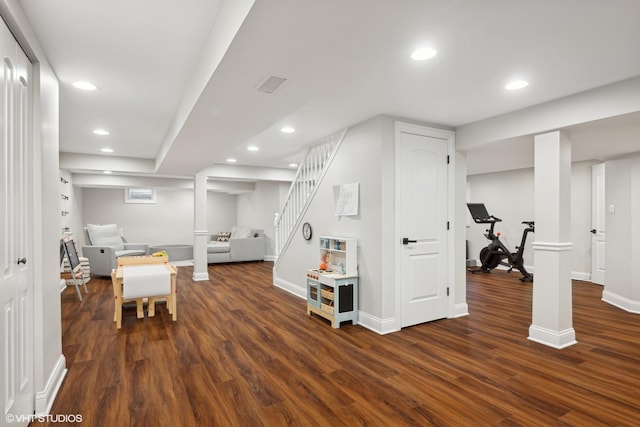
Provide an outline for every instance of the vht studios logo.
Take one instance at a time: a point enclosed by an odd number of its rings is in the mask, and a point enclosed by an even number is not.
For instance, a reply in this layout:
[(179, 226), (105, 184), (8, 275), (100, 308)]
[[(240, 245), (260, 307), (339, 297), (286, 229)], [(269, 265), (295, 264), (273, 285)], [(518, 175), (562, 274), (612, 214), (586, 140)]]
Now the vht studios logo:
[(82, 414), (53, 414), (39, 415), (7, 414), (5, 418), (7, 423), (11, 424), (14, 423), (34, 422), (65, 423), (82, 423), (83, 419)]

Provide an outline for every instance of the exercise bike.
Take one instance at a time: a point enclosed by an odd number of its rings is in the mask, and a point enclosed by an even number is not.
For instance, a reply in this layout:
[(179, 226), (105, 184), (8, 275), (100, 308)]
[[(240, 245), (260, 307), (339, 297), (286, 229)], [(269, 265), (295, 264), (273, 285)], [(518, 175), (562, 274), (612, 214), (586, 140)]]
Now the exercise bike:
[(528, 233), (534, 232), (534, 221), (521, 221), (527, 226), (523, 231), (520, 246), (516, 246), (517, 252), (511, 252), (500, 240), (500, 232), (494, 233), (495, 224), (503, 220), (487, 213), (484, 203), (468, 203), (467, 206), (475, 223), (484, 224), (490, 224), (490, 228), (486, 230), (485, 237), (491, 242), (480, 251), (480, 255), (481, 267), (474, 269), (468, 269), (469, 272), (475, 273), (481, 271), (488, 273), (499, 265), (507, 266), (510, 273), (514, 268), (520, 271), (522, 275), (519, 281), (528, 282), (533, 282), (533, 275), (526, 271), (523, 262), (523, 254)]

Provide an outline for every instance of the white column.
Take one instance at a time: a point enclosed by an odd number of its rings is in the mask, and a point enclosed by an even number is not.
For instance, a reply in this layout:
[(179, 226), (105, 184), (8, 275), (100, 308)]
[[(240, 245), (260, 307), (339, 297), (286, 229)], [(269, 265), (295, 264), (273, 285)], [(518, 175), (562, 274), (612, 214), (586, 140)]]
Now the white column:
[(209, 280), (207, 260), (207, 244), (208, 240), (207, 219), (207, 175), (203, 172), (199, 172), (194, 179), (194, 248), (193, 252), (194, 258), (194, 267), (192, 279), (195, 281)]
[(533, 286), (532, 323), (529, 329), (529, 339), (558, 349), (567, 347), (576, 343), (575, 334), (572, 323), (571, 251), (574, 244), (570, 242), (571, 232), (571, 143), (567, 136), (559, 131), (535, 136), (535, 239), (533, 243), (535, 272)]

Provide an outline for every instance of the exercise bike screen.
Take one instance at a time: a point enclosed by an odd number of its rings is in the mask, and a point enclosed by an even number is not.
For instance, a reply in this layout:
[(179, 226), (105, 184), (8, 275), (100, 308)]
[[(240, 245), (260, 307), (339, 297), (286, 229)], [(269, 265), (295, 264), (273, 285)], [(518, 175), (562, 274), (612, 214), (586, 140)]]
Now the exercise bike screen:
[(467, 203), (470, 212), (475, 222), (481, 222), (486, 221), (491, 219), (491, 217), (486, 209), (485, 205), (482, 203)]

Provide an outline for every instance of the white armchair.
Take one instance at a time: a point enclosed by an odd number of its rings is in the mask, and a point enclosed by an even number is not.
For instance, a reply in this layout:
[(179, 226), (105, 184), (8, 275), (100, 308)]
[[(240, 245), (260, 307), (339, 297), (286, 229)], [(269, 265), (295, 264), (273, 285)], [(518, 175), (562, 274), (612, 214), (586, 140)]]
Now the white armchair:
[(86, 245), (82, 247), (82, 252), (84, 257), (88, 258), (92, 274), (103, 276), (110, 276), (112, 270), (117, 267), (117, 258), (121, 256), (131, 256), (146, 255), (148, 252), (149, 245), (145, 243), (129, 243), (121, 236), (116, 224), (99, 225), (87, 224), (85, 231), (85, 241)]

